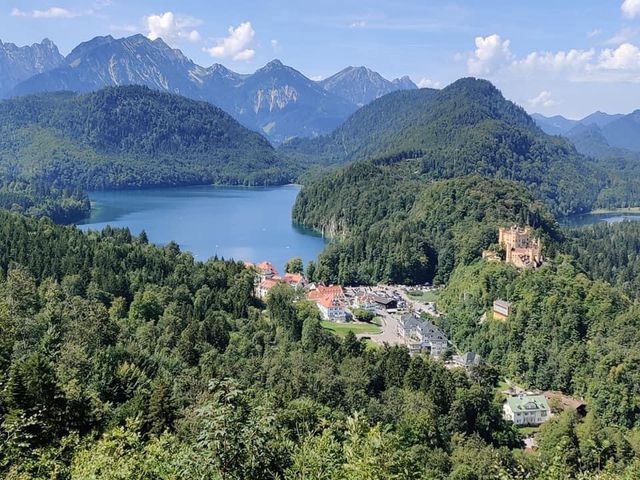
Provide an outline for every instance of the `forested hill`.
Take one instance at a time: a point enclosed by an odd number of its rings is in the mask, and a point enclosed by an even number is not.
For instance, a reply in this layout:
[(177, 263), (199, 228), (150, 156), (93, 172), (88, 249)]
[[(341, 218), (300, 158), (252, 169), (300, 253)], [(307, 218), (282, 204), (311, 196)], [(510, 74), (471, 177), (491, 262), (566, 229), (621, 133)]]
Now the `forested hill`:
[(544, 134), (522, 108), (505, 99), (492, 84), (484, 80), (464, 78), (439, 91), (427, 89), (391, 93), (362, 108), (331, 135), (313, 140), (298, 139), (283, 146), (281, 152), (309, 162), (321, 162), (328, 164), (369, 160), (377, 163), (400, 164), (404, 161), (417, 159), (411, 175), (427, 180), (475, 174), (520, 181), (549, 206), (554, 213), (563, 214), (590, 209), (604, 183), (604, 175), (590, 161), (579, 155), (568, 141)]
[(223, 111), (209, 104), (136, 86), (108, 88), (95, 93), (81, 95), (69, 93), (41, 94), (0, 102), (0, 121), (2, 132), (0, 155), (3, 165), (10, 163), (15, 173), (37, 178), (42, 177), (60, 184), (93, 189), (214, 182), (249, 184), (280, 183), (288, 179), (272, 147), (263, 137), (243, 127)]
[(313, 227), (335, 238), (320, 255), (312, 270), (314, 280), (347, 284), (368, 284), (377, 282), (415, 284), (429, 281), (444, 282), (456, 266), (471, 263), (481, 256), (481, 251), (497, 241), (497, 227), (514, 223), (530, 225), (535, 228), (549, 246), (561, 237), (555, 218), (517, 182), (474, 176), (438, 181), (426, 185), (417, 180), (404, 180), (402, 175), (410, 175), (410, 169), (403, 171), (385, 166), (358, 163), (351, 167), (304, 188), (299, 195), (293, 211), (294, 221)]

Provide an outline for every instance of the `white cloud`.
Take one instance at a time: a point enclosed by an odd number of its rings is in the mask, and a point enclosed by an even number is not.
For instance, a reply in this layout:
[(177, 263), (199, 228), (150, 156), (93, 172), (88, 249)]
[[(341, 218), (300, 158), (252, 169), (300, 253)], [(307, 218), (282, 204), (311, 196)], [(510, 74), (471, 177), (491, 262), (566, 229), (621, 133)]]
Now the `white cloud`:
[(253, 58), (255, 54), (255, 50), (250, 48), (254, 40), (255, 32), (251, 26), (251, 22), (247, 21), (242, 23), (235, 28), (232, 26), (228, 28), (229, 36), (218, 40), (216, 46), (204, 49), (210, 56), (218, 58), (231, 58), (234, 60), (249, 60)]
[(619, 31), (614, 34), (611, 38), (607, 39), (606, 43), (610, 45), (619, 45), (623, 43), (628, 43), (635, 39), (640, 33), (640, 28), (634, 28), (626, 27)]
[(364, 28), (367, 26), (367, 22), (363, 20), (358, 20), (360, 21), (355, 21), (349, 24), (349, 28), (354, 28), (352, 29), (359, 28)]
[(174, 44), (182, 40), (193, 42), (198, 42), (201, 38), (200, 32), (192, 28), (202, 24), (201, 20), (187, 16), (177, 15), (170, 11), (159, 15), (157, 14), (151, 15), (144, 18), (145, 27), (147, 31), (147, 37), (153, 40), (160, 38), (170, 44)]
[(81, 13), (71, 11), (64, 8), (58, 7), (52, 7), (46, 10), (39, 10), (27, 11), (21, 10), (17, 8), (13, 8), (11, 12), (11, 16), (16, 17), (23, 17), (38, 18), (42, 19), (47, 18), (73, 18), (78, 17), (82, 15)]
[(640, 15), (640, 0), (624, 0), (623, 5), (622, 3), (621, 9), (624, 15), (629, 18), (634, 18)]
[(587, 33), (587, 37), (590, 38), (594, 38), (598, 36), (602, 33), (602, 30), (597, 28)]
[(422, 78), (416, 85), (420, 88), (440, 88), (441, 86), (441, 82), (433, 80), (429, 78)]
[(541, 107), (548, 108), (557, 105), (557, 102), (553, 98), (551, 92), (547, 91), (542, 91), (535, 97), (528, 100), (528, 103), (533, 107)]
[(467, 60), (467, 66), (470, 73), (476, 75), (487, 75), (500, 68), (509, 62), (513, 56), (510, 50), (510, 40), (503, 41), (499, 35), (494, 34), (486, 37), (476, 37), (475, 41), (476, 49), (472, 57)]
[(573, 49), (567, 51), (545, 52), (531, 52), (523, 57), (517, 58), (511, 53), (509, 40), (502, 40), (498, 34), (484, 38), (478, 36), (475, 41), (477, 48), (467, 61), (468, 70), (472, 74), (481, 74), (489, 76), (495, 73), (521, 75), (531, 78), (537, 73), (548, 75), (555, 75), (559, 78), (573, 82), (629, 82), (640, 83), (640, 47), (630, 42), (625, 42), (614, 48), (581, 50)]
[(322, 80), (323, 78), (323, 76), (321, 75), (314, 75), (309, 77), (312, 80), (318, 82)]
[(594, 57), (596, 52), (593, 49), (589, 50), (577, 50), (573, 49), (568, 51), (548, 52), (531, 52), (523, 59), (513, 61), (512, 66), (518, 69), (524, 70), (528, 72), (538, 70), (557, 72), (565, 71), (569, 70), (578, 71), (585, 68)]
[(278, 41), (279, 40), (272, 39), (270, 43), (271, 43), (271, 46), (274, 52), (279, 52), (281, 51), (281, 47)]
[(625, 43), (614, 49), (604, 49), (600, 55), (599, 62), (599, 67), (603, 69), (616, 70), (625, 70), (640, 71), (640, 48), (629, 43)]

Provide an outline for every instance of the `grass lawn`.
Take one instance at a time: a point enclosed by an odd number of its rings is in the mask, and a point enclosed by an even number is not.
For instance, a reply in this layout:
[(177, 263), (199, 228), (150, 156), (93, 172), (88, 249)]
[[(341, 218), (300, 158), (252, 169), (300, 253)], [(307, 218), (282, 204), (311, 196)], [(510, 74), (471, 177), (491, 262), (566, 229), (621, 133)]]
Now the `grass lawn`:
[(383, 321), (382, 318), (377, 316), (377, 317), (374, 318), (371, 323), (378, 326), (382, 326), (383, 325)]
[(368, 351), (375, 350), (381, 347), (381, 345), (377, 343), (370, 339), (366, 339), (368, 340), (364, 340), (365, 345), (365, 349)]
[(349, 331), (351, 331), (356, 334), (373, 334), (380, 333), (381, 329), (378, 325), (362, 323), (338, 323), (327, 321), (322, 321), (321, 323), (322, 327), (330, 331), (336, 335), (342, 337), (346, 336)]
[(437, 294), (433, 291), (426, 292), (418, 290), (408, 290), (408, 296), (413, 299), (424, 302), (435, 302), (437, 298)]

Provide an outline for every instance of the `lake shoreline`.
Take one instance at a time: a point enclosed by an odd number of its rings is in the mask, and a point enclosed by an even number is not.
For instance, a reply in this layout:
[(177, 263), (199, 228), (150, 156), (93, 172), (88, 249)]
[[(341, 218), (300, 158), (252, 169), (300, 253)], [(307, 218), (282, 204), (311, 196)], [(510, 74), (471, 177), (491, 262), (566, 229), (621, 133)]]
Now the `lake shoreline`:
[(636, 207), (621, 207), (604, 209), (604, 208), (595, 209), (587, 213), (589, 214), (598, 215), (603, 214), (607, 214), (630, 213), (635, 213), (640, 214), (640, 206)]
[(100, 231), (108, 225), (115, 228), (127, 228), (134, 236), (145, 230), (151, 243), (162, 245), (174, 240), (184, 251), (191, 251), (199, 261), (215, 256), (257, 263), (267, 260), (281, 269), (291, 257), (300, 256), (305, 263), (316, 258), (329, 242), (316, 231), (292, 222), (291, 211), (300, 187), (293, 184), (279, 186), (261, 187), (202, 185), (129, 190), (121, 189), (89, 193), (92, 209), (90, 217), (74, 224), (82, 230)]

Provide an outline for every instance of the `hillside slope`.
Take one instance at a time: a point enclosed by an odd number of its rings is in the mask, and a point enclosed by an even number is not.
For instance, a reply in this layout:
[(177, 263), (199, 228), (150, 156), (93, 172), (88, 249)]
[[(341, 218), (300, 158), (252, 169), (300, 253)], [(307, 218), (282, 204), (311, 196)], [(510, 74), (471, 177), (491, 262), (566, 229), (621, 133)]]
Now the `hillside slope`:
[(36, 95), (0, 102), (0, 180), (6, 183), (17, 179), (34, 183), (42, 183), (61, 188), (95, 189), (144, 187), (210, 183), (224, 183), (254, 185), (287, 183), (291, 178), (266, 139), (242, 126), (226, 113), (209, 104), (151, 90), (145, 87), (132, 86), (110, 88), (88, 94), (57, 93)]
[(374, 161), (378, 164), (395, 164), (396, 168), (405, 169), (404, 176), (410, 176), (425, 181), (475, 174), (518, 181), (530, 189), (538, 199), (544, 201), (554, 213), (565, 214), (589, 209), (595, 200), (602, 181), (602, 175), (590, 161), (579, 155), (568, 141), (544, 134), (522, 108), (506, 100), (496, 88), (487, 81), (467, 78), (458, 81), (440, 91), (426, 89), (391, 93), (362, 108), (330, 135), (313, 140), (299, 139), (283, 145), (280, 150), (297, 161), (304, 163), (338, 164), (358, 160)]
[(498, 227), (514, 223), (530, 225), (548, 240), (560, 238), (554, 217), (518, 183), (477, 176), (462, 177), (425, 184), (417, 181), (403, 182), (401, 176), (393, 168), (368, 164), (358, 164), (303, 189), (293, 209), (294, 221), (313, 227), (335, 237), (319, 257), (314, 269), (314, 280), (347, 284), (369, 284), (378, 282), (412, 284), (435, 281), (444, 282), (457, 265), (470, 263), (481, 255), (481, 250), (496, 242)]

